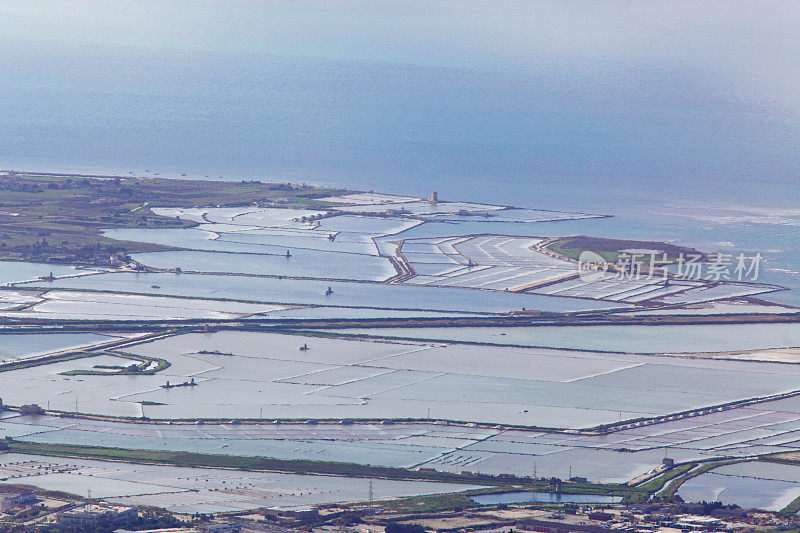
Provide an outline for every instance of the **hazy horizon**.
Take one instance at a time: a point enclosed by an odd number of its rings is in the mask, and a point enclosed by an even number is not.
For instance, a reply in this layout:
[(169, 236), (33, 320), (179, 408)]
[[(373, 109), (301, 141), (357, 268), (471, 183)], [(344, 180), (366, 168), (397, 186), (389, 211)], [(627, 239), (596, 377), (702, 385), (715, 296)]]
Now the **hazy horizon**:
[(800, 169), (800, 104), (797, 24), (800, 7), (792, 2), (714, 2), (699, 9), (692, 3), (581, 2), (569, 5), (544, 2), (473, 3), (469, 9), (453, 2), (239, 2), (63, 2), (31, 3), (11, 1), (0, 5), (0, 42), (6, 51), (0, 59), (4, 127), (0, 132), (0, 167), (79, 168), (146, 170), (232, 179), (258, 177), (410, 192), (438, 188), (446, 192), (497, 196), (495, 183), (528, 197), (540, 190), (581, 187), (589, 194), (649, 192), (753, 206), (792, 205), (798, 198), (795, 186)]

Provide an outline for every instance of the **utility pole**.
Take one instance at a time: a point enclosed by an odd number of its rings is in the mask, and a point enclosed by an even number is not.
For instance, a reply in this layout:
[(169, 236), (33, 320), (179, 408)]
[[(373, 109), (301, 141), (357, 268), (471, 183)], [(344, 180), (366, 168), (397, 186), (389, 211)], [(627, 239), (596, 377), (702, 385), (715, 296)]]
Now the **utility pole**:
[(373, 485), (373, 481), (371, 480), (369, 480), (369, 492), (368, 497), (369, 495), (369, 501), (372, 502), (374, 498)]

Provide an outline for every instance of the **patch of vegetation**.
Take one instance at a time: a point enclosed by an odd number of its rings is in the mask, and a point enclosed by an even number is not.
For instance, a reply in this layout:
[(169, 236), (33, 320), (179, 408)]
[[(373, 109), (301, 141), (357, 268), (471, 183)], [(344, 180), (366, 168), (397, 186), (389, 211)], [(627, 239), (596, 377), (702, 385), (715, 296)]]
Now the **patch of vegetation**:
[(473, 508), (479, 506), (471, 497), (472, 496), (484, 493), (493, 493), (498, 491), (494, 488), (490, 489), (453, 493), (437, 494), (399, 498), (380, 502), (380, 507), (390, 512), (401, 514), (421, 514), (434, 513), (457, 509)]
[(126, 359), (139, 361), (139, 364), (133, 363), (126, 366), (118, 365), (93, 365), (97, 370), (78, 369), (61, 372), (60, 375), (102, 375), (106, 376), (113, 375), (153, 375), (171, 366), (170, 362), (164, 359), (123, 352), (105, 352), (103, 354)]
[[(454, 493), (436, 494), (403, 498), (380, 502), (380, 507), (396, 513), (432, 513), (470, 508), (482, 507), (471, 498), (483, 494), (493, 494), (512, 491), (543, 492), (551, 492), (555, 489), (552, 480), (546, 479), (538, 479), (533, 482), (513, 485), (509, 487), (495, 487)], [(647, 501), (651, 493), (644, 488), (618, 484), (587, 483), (577, 482), (562, 482), (560, 494), (569, 494), (600, 495), (607, 496), (620, 496), (624, 503), (639, 503)], [(535, 505), (547, 505), (543, 503)]]
[(788, 516), (793, 516), (797, 514), (800, 510), (800, 496), (789, 503), (789, 504), (779, 511), (781, 515)]
[(201, 354), (217, 355), (224, 356), (234, 356), (234, 354), (233, 353), (218, 351), (220, 350), (200, 350), (196, 353)]
[(103, 236), (101, 230), (113, 228), (183, 228), (197, 226), (196, 222), (156, 215), (149, 206), (169, 207), (246, 206), (328, 207), (320, 198), (348, 192), (344, 190), (255, 181), (232, 182), (130, 177), (114, 177), (20, 173), (11, 171), (0, 175), (0, 211), (4, 212), (0, 226), (0, 259), (7, 259), (82, 265), (113, 265), (112, 256), (119, 255), (124, 259), (126, 252), (157, 251), (172, 248), (155, 244), (120, 241)]
[(759, 461), (790, 465), (800, 465), (800, 452), (796, 452), (784, 452), (776, 454), (760, 456), (758, 459)]
[[(158, 530), (171, 528), (186, 527), (185, 523), (166, 511), (160, 511), (149, 509), (143, 512), (135, 519), (125, 524), (125, 530), (129, 531), (152, 530)], [(97, 525), (77, 527), (78, 526), (68, 526), (56, 524), (45, 524), (39, 526), (36, 530), (45, 533), (82, 533), (90, 531), (97, 533), (110, 533), (118, 529), (118, 526), (111, 526)]]
[[(627, 240), (582, 236), (560, 238), (547, 246), (547, 248), (571, 259), (577, 260), (583, 251), (593, 251), (611, 263), (616, 263), (623, 250), (655, 250), (659, 252), (658, 260), (662, 259), (661, 253), (666, 254), (667, 261), (675, 262), (682, 253), (686, 257), (693, 255), (699, 255), (701, 260), (707, 259), (705, 254), (693, 248), (658, 242)], [(651, 260), (648, 254), (646, 261)]]
[(385, 533), (425, 533), (425, 528), (418, 524), (412, 524), (390, 523), (385, 528)]

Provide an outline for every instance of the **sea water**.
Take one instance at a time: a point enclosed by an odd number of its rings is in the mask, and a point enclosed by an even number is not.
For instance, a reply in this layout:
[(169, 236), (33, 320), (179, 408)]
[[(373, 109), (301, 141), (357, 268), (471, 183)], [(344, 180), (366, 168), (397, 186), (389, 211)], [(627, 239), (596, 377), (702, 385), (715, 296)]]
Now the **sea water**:
[(122, 17), (115, 3), (78, 11), (62, 4), (56, 17), (36, 3), (5, 2), (0, 13), (2, 118), (0, 168), (78, 171), (216, 179), (260, 179), (314, 183), (423, 196), (436, 189), (442, 199), (615, 215), (613, 219), (539, 224), (542, 234), (581, 234), (678, 242), (713, 252), (760, 252), (768, 259), (761, 279), (796, 289), (772, 298), (800, 303), (800, 230), (797, 146), (800, 142), (796, 27), (797, 5), (768, 2), (756, 12), (738, 3), (694, 10), (679, 3), (610, 3), (483, 2), (471, 9), (421, 2), (369, 4), (312, 0), (301, 9), (257, 5), (232, 7), (220, 1), (199, 12), (188, 2), (128, 9)]

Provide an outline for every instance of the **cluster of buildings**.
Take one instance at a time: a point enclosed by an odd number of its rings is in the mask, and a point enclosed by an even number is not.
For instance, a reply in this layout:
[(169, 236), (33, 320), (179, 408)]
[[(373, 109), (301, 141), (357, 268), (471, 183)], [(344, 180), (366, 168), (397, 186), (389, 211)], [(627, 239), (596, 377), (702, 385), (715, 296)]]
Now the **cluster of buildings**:
[(89, 504), (62, 511), (57, 513), (55, 519), (56, 524), (66, 526), (77, 527), (122, 525), (134, 521), (138, 516), (138, 512), (137, 508), (103, 504)]
[[(130, 531), (146, 531), (162, 533), (238, 533), (241, 526), (220, 521), (208, 520), (184, 526), (164, 529), (142, 530), (142, 522), (138, 508), (99, 502), (71, 501), (67, 498), (54, 499), (46, 496), (38, 497), (34, 490), (22, 487), (0, 485), (0, 531), (58, 531), (62, 528), (80, 531), (112, 530), (116, 533), (126, 533)], [(184, 524), (170, 516), (172, 523)], [(142, 517), (148, 518), (147, 511)]]
[(141, 530), (143, 517), (137, 508), (94, 501), (90, 502), (61, 499), (38, 498), (34, 491), (26, 488), (0, 485), (0, 531), (5, 531), (3, 524), (29, 527), (26, 531), (52, 531), (62, 527), (80, 531), (108, 530), (117, 533), (140, 531), (155, 533), (230, 533), (262, 531), (273, 533), (313, 532), (318, 533), (383, 533), (391, 528), (395, 530), (444, 533), (466, 533), (470, 532), (501, 533), (519, 532), (558, 533), (753, 533), (800, 528), (800, 518), (743, 509), (733, 506), (724, 506), (718, 502), (697, 504), (677, 503), (649, 503), (633, 505), (614, 505), (542, 504), (498, 505), (490, 507), (422, 513), (398, 513), (372, 506), (331, 505), (301, 510), (277, 510), (269, 509), (213, 516), (190, 517), (193, 522), (182, 522), (167, 514), (173, 528)]
[(113, 533), (238, 533), (242, 530), (239, 526), (225, 523), (210, 522), (210, 523), (201, 524), (196, 526), (186, 527), (167, 528), (148, 530), (138, 530), (116, 529)]
[(465, 533), (470, 532), (503, 533), (527, 531), (541, 533), (711, 533), (749, 533), (793, 529), (800, 525), (800, 519), (793, 517), (783, 517), (774, 513), (760, 512), (722, 506), (718, 502), (714, 504), (671, 504), (663, 506), (656, 504), (648, 504), (628, 506), (618, 505), (606, 508), (580, 507), (574, 504), (563, 505), (561, 510), (500, 506), (496, 509), (435, 513), (424, 515), (388, 515), (364, 516), (365, 524), (380, 525), (395, 523), (407, 525), (418, 524), (428, 531), (439, 533)]
[(0, 508), (3, 524), (0, 524), (0, 530), (13, 525), (24, 525), (33, 530), (38, 527), (55, 525), (82, 528), (102, 526), (103, 527), (122, 525), (135, 521), (139, 517), (137, 508), (95, 503), (84, 504), (66, 500), (38, 497), (34, 490), (21, 487), (0, 485)]
[(35, 491), (24, 489), (17, 489), (9, 487), (0, 486), (0, 513), (11, 513), (14, 509), (24, 507), (33, 504), (37, 501)]

